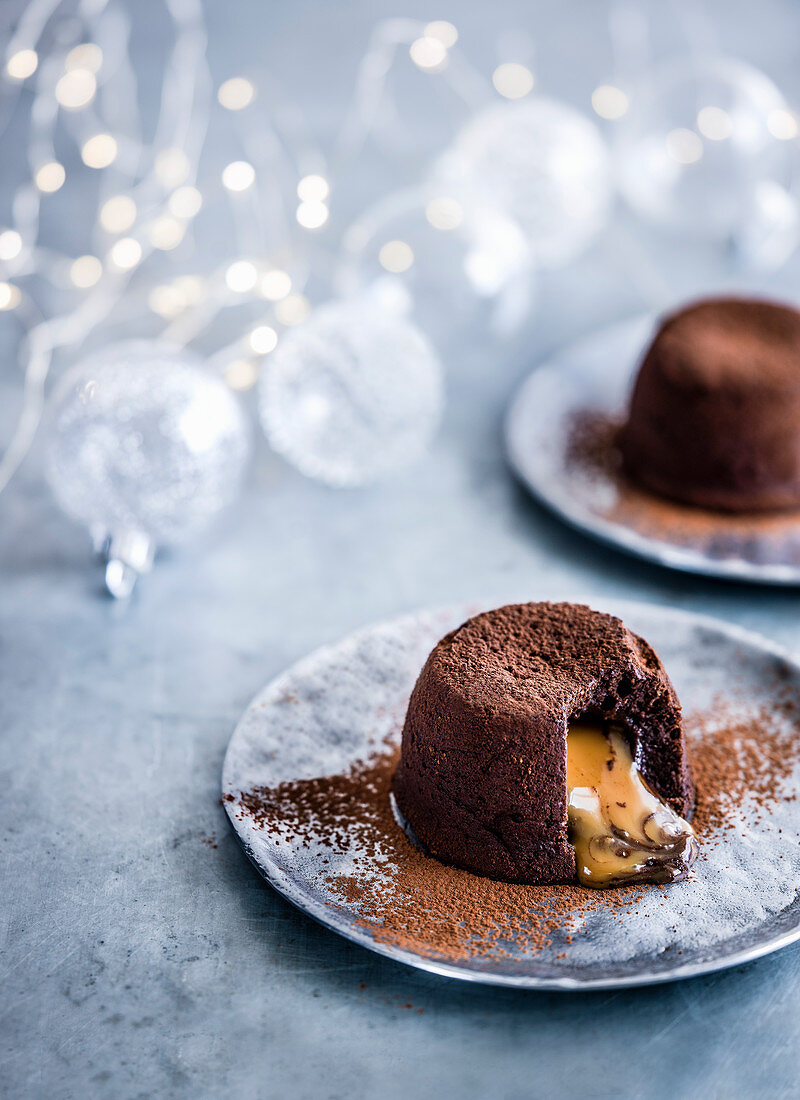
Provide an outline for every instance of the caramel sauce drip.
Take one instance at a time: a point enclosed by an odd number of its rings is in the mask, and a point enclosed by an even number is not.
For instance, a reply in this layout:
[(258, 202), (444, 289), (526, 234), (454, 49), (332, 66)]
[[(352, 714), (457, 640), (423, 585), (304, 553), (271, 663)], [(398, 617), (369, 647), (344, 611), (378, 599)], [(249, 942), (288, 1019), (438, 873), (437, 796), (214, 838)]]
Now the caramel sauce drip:
[(577, 722), (569, 726), (567, 742), (568, 817), (571, 841), (575, 849), (578, 879), (583, 885), (600, 888), (644, 882), (673, 883), (685, 878), (697, 854), (697, 843), (690, 825), (661, 800), (642, 778), (633, 759), (627, 741), (619, 728)]

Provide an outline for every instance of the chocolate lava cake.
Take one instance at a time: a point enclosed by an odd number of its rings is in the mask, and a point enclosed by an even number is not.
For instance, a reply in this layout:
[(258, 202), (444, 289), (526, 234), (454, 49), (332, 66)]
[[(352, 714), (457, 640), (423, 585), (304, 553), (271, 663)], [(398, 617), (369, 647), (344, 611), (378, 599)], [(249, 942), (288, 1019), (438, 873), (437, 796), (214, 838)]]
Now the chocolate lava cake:
[(722, 298), (699, 301), (673, 314), (663, 322), (644, 357), (631, 397), (628, 419), (619, 439), (626, 475), (650, 491), (675, 500), (712, 509), (743, 512), (787, 509), (800, 506), (800, 312), (788, 306), (750, 299)]
[(546, 602), (506, 606), (474, 617), (442, 639), (429, 655), (410, 698), (403, 732), (401, 758), (392, 784), (397, 806), (423, 847), (440, 860), (495, 879), (528, 884), (570, 883), (576, 880), (576, 857), (568, 835), (567, 736), (570, 722), (613, 722), (629, 743), (641, 777), (670, 808), (685, 817), (694, 809), (694, 789), (683, 737), (680, 702), (658, 657), (644, 640), (630, 632), (618, 618), (579, 605)]

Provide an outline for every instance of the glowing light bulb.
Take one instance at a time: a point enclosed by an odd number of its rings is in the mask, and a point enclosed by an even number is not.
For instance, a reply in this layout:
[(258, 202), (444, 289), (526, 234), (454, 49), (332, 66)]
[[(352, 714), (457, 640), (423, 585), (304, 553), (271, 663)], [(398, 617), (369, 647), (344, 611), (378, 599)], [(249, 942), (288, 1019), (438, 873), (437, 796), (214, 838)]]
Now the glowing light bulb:
[(379, 251), (379, 263), (389, 272), (397, 274), (404, 272), (412, 266), (414, 259), (414, 252), (406, 242), (399, 240), (393, 240), (384, 244)]
[(191, 164), (187, 155), (183, 150), (177, 147), (170, 147), (159, 152), (154, 161), (154, 170), (156, 177), (165, 188), (174, 188), (185, 182), (191, 170)]
[(108, 199), (103, 205), (100, 212), (100, 221), (103, 228), (110, 233), (124, 232), (134, 224), (137, 214), (136, 204), (133, 199), (125, 195), (119, 195)]
[(232, 192), (242, 192), (251, 187), (255, 180), (255, 171), (252, 165), (245, 161), (234, 161), (227, 165), (223, 171), (222, 176), (223, 185)]
[(629, 109), (629, 98), (623, 90), (613, 85), (604, 84), (597, 87), (593, 92), (591, 98), (592, 107), (597, 115), (607, 120), (616, 120), (623, 117)]
[(9, 229), (0, 233), (0, 260), (8, 261), (17, 257), (22, 249), (22, 239), (19, 233), (14, 230)]
[(100, 279), (102, 275), (102, 262), (94, 255), (83, 255), (74, 260), (70, 268), (70, 280), (76, 287), (84, 289), (94, 286)]
[(158, 285), (153, 287), (148, 295), (148, 305), (153, 312), (167, 320), (176, 317), (184, 307), (184, 299), (179, 290), (173, 286), (165, 285)]
[(99, 45), (92, 43), (84, 43), (78, 45), (69, 51), (65, 60), (65, 71), (72, 71), (78, 69), (84, 69), (95, 75), (100, 69), (103, 62), (103, 52)]
[(454, 199), (446, 197), (437, 197), (429, 201), (426, 206), (425, 212), (427, 220), (434, 228), (445, 231), (457, 228), (463, 220), (463, 210), (460, 203)]
[(312, 229), (320, 228), (328, 220), (329, 212), (327, 205), (323, 202), (319, 201), (304, 201), (299, 204), (297, 208), (296, 215), (297, 221), (303, 228)]
[(168, 251), (177, 247), (182, 241), (185, 235), (185, 225), (181, 222), (172, 217), (164, 216), (155, 220), (147, 229), (148, 237), (153, 246), (159, 250)]
[(784, 109), (774, 109), (767, 115), (767, 127), (771, 135), (779, 140), (791, 140), (797, 137), (799, 130), (797, 116), (791, 111)]
[(217, 97), (220, 104), (225, 108), (232, 111), (244, 109), (252, 102), (255, 96), (255, 89), (253, 84), (244, 77), (234, 77), (225, 81), (218, 89)]
[(443, 44), (445, 48), (450, 48), (455, 45), (458, 39), (458, 30), (453, 24), (447, 21), (437, 20), (427, 24), (424, 30), (425, 37), (437, 39)]
[(300, 200), (307, 202), (322, 202), (328, 197), (330, 190), (329, 184), (323, 176), (316, 174), (304, 176), (297, 185), (297, 194)]
[(12, 283), (4, 282), (0, 282), (0, 310), (11, 310), (17, 307), (21, 300), (21, 293), (18, 287)]
[(42, 165), (36, 172), (35, 177), (35, 183), (38, 189), (44, 193), (52, 193), (58, 191), (63, 185), (65, 181), (65, 168), (55, 160)]
[(121, 270), (130, 270), (138, 264), (142, 256), (142, 248), (138, 241), (130, 237), (124, 237), (115, 243), (109, 253), (109, 259), (114, 266)]
[(225, 274), (225, 280), (229, 289), (236, 293), (246, 293), (254, 288), (259, 274), (255, 266), (251, 261), (242, 260), (235, 262), (228, 267)]
[(284, 298), (291, 292), (292, 282), (290, 275), (284, 271), (277, 268), (264, 273), (261, 278), (259, 286), (261, 295), (266, 299), (272, 301), (278, 301)]
[(277, 346), (278, 338), (277, 332), (270, 326), (266, 325), (261, 325), (253, 329), (249, 335), (248, 340), (250, 346), (253, 351), (260, 355), (265, 355), (270, 353)]
[(102, 133), (93, 136), (84, 143), (81, 150), (82, 159), (87, 166), (96, 169), (101, 169), (106, 167), (114, 161), (117, 155), (118, 149), (116, 140), (110, 134)]
[(15, 80), (22, 81), (26, 79), (34, 73), (38, 66), (38, 56), (35, 50), (31, 49), (23, 49), (14, 53), (6, 62), (6, 72), (9, 77)]
[(709, 140), (720, 141), (727, 139), (733, 133), (733, 121), (729, 113), (720, 107), (708, 106), (699, 110), (697, 117), (697, 124), (699, 132)]
[(174, 280), (172, 285), (176, 291), (181, 297), (184, 305), (188, 307), (195, 304), (201, 300), (205, 294), (206, 286), (204, 279), (196, 275), (183, 275)]
[(415, 65), (424, 71), (431, 72), (441, 71), (446, 66), (448, 59), (446, 47), (440, 38), (428, 34), (418, 38), (412, 42), (409, 50), (410, 56)]
[(683, 128), (673, 129), (667, 136), (666, 141), (667, 150), (672, 159), (681, 164), (687, 165), (697, 162), (702, 156), (703, 150), (702, 141), (693, 131)]
[(237, 359), (228, 364), (224, 371), (225, 380), (232, 389), (239, 391), (245, 391), (251, 388), (258, 379), (258, 371), (255, 365), (248, 359)]
[(292, 294), (275, 304), (275, 316), (280, 323), (287, 326), (299, 324), (309, 315), (311, 309), (310, 304), (304, 296), (299, 294)]
[(534, 76), (530, 69), (521, 63), (513, 62), (507, 62), (497, 66), (492, 75), (492, 82), (498, 93), (508, 99), (519, 99), (529, 94), (534, 85)]
[(168, 204), (170, 212), (176, 217), (187, 219), (193, 218), (201, 209), (203, 200), (200, 191), (196, 188), (188, 185), (179, 188), (171, 195)]
[(68, 110), (78, 110), (89, 104), (96, 93), (96, 79), (93, 73), (87, 69), (81, 68), (76, 68), (65, 73), (56, 84), (55, 95), (58, 102), (62, 107)]

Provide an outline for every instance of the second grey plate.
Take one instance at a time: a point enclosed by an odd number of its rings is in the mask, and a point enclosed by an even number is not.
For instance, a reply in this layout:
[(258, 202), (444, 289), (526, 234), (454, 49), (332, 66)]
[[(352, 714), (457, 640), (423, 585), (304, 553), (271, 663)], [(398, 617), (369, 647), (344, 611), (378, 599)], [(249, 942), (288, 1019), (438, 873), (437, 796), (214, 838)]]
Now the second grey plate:
[(800, 513), (752, 517), (730, 516), (663, 501), (626, 484), (620, 475), (600, 462), (589, 470), (569, 457), (579, 418), (621, 419), (638, 363), (659, 319), (653, 314), (603, 330), (562, 350), (528, 377), (513, 399), (506, 418), (505, 435), (510, 464), (528, 489), (544, 504), (576, 529), (620, 549), (671, 568), (700, 574), (775, 585), (800, 585)]

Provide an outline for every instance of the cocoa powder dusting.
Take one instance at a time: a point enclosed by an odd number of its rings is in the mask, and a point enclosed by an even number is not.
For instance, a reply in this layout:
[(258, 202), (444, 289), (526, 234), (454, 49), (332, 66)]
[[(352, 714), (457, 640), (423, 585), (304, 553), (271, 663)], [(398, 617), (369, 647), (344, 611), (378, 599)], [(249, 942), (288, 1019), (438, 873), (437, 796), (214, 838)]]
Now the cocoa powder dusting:
[[(737, 555), (744, 544), (765, 564), (772, 561), (800, 563), (800, 511), (767, 513), (734, 513), (712, 510), (668, 500), (638, 487), (623, 473), (621, 457), (617, 443), (624, 418), (586, 409), (573, 415), (568, 427), (564, 464), (573, 476), (583, 477), (589, 490), (592, 484), (610, 485), (614, 491), (613, 501), (597, 511), (605, 518), (632, 528), (645, 536), (664, 540), (719, 556)], [(597, 496), (590, 490), (589, 494), (596, 509)]]
[[(449, 961), (473, 957), (508, 957), (521, 947), (528, 953), (571, 943), (587, 915), (602, 908), (620, 920), (635, 909), (645, 894), (665, 887), (640, 886), (594, 891), (575, 885), (536, 887), (497, 882), (437, 862), (412, 845), (396, 822), (390, 803), (390, 784), (400, 751), (394, 747), (365, 761), (356, 761), (346, 774), (296, 781), (243, 793), (234, 813), (251, 815), (258, 826), (296, 846), (322, 845), (333, 853), (356, 852), (352, 874), (331, 875), (322, 856), (316, 874), (342, 906), (359, 912), (359, 923), (370, 929), (376, 940)], [(703, 850), (724, 842), (727, 831), (743, 827), (744, 817), (737, 813), (746, 801), (767, 819), (776, 799), (788, 797), (780, 789), (800, 757), (800, 738), (796, 729), (770, 713), (726, 722), (721, 706), (707, 716), (694, 716), (686, 728), (699, 796), (693, 823)], [(692, 876), (672, 890), (692, 890)]]
[(732, 718), (719, 729), (727, 708), (721, 700), (711, 714), (695, 716), (689, 725), (687, 733), (697, 790), (697, 804), (693, 823), (695, 830), (707, 845), (723, 842), (726, 833), (741, 826), (741, 816), (738, 812), (747, 799), (749, 806), (748, 820), (753, 825), (762, 825), (779, 797), (781, 801), (795, 801), (796, 794), (784, 788), (800, 756), (800, 743), (793, 704), (777, 702), (774, 710), (749, 719)]

